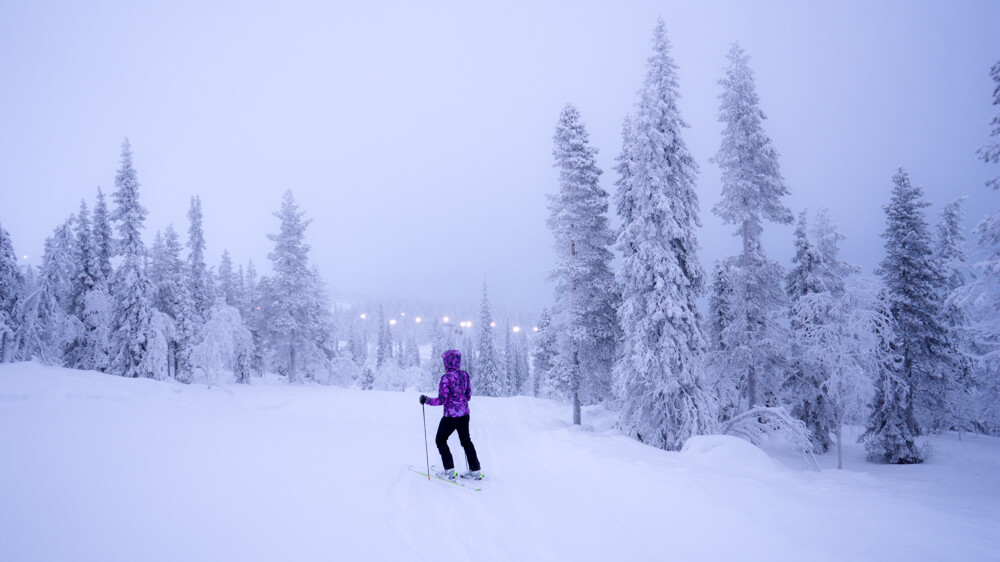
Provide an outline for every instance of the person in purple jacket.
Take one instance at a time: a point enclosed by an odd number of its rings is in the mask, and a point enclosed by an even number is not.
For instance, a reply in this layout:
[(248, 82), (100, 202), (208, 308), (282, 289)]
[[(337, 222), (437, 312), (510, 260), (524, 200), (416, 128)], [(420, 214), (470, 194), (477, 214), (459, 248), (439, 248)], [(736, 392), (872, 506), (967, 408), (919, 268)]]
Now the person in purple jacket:
[(454, 479), (458, 474), (454, 467), (454, 461), (447, 443), (448, 438), (454, 431), (458, 431), (460, 442), (467, 456), (469, 471), (461, 476), (467, 478), (482, 479), (481, 469), (475, 448), (470, 436), (469, 427), (470, 412), (468, 404), (471, 397), (470, 379), (468, 373), (460, 369), (461, 363), (461, 353), (457, 350), (447, 350), (442, 356), (446, 373), (440, 378), (438, 397), (430, 398), (425, 395), (420, 395), (420, 403), (433, 406), (444, 405), (444, 411), (436, 435), (435, 442), (441, 455), (444, 470), (437, 475), (444, 478)]

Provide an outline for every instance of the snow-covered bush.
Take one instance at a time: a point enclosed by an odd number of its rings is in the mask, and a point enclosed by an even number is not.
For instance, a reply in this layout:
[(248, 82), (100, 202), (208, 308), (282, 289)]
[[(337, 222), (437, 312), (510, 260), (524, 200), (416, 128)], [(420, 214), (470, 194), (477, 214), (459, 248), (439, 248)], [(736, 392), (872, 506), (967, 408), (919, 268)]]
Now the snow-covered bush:
[(238, 310), (232, 306), (217, 304), (210, 309), (209, 317), (196, 339), (196, 343), (191, 352), (191, 360), (194, 367), (202, 371), (210, 384), (216, 383), (223, 369), (232, 369), (238, 382), (248, 382), (250, 373), (249, 362), (251, 350), (251, 334), (244, 326)]

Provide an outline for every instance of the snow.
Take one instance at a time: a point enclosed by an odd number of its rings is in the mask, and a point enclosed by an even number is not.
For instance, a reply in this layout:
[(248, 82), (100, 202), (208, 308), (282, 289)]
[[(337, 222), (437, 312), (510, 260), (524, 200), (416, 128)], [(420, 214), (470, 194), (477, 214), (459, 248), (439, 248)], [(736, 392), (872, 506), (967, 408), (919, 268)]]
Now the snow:
[[(529, 397), (472, 399), (472, 435), (487, 475), (482, 493), (423, 479), (407, 469), (426, 464), (418, 392), (358, 391), (312, 384), (287, 385), (269, 377), (249, 385), (187, 385), (20, 363), (0, 365), (0, 560), (701, 560), (997, 560), (1000, 544), (1000, 438), (947, 434), (931, 438), (932, 455), (923, 465), (889, 466), (864, 463), (865, 449), (848, 438), (844, 471), (834, 470), (836, 455), (820, 456), (821, 472), (809, 471), (801, 457), (777, 445), (766, 452), (734, 437), (704, 436), (691, 438), (680, 452), (666, 452), (640, 444), (614, 430), (615, 415), (599, 407), (584, 408), (584, 426), (569, 425), (570, 406)], [(441, 409), (426, 408), (432, 462), (439, 462), (432, 440)]]

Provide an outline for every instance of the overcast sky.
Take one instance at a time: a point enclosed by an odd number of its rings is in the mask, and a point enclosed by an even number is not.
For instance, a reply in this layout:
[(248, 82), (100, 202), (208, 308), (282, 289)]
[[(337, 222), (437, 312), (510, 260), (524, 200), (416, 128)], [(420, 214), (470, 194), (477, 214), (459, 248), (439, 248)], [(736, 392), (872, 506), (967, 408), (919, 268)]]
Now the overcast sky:
[[(476, 303), (486, 273), (494, 306), (530, 312), (551, 300), (552, 286), (545, 279), (553, 261), (545, 195), (557, 188), (550, 141), (560, 110), (568, 101), (578, 106), (598, 153), (605, 189), (613, 193), (622, 120), (636, 100), (657, 16), (663, 16), (679, 70), (682, 115), (691, 125), (685, 138), (700, 167), (702, 264), (709, 272), (715, 259), (740, 252), (740, 243), (710, 210), (721, 194), (719, 169), (707, 161), (719, 148), (718, 95), (730, 43), (738, 40), (752, 58), (767, 131), (779, 151), (793, 211), (826, 207), (847, 236), (842, 255), (869, 273), (882, 257), (883, 206), (889, 199), (893, 173), (904, 165), (934, 204), (929, 219), (952, 198), (968, 194), (967, 226), (998, 207), (998, 195), (982, 185), (1000, 171), (976, 159), (975, 150), (988, 141), (992, 94), (989, 67), (1000, 59), (1000, 2), (578, 2), (272, 2), (53, 2), (3, 0), (0, 11), (0, 225), (11, 233), (16, 251), (38, 266), (43, 239), (86, 199), (92, 209), (97, 186), (111, 195), (123, 137), (131, 139), (147, 217), (147, 241), (172, 222), (185, 239), (190, 196), (202, 199), (209, 260), (213, 266), (226, 248), (240, 264), (252, 259), (265, 274), (282, 193), (289, 188), (313, 222), (307, 233), (312, 255), (333, 294)], [(792, 255), (792, 226), (766, 226), (765, 251), (787, 265)]]

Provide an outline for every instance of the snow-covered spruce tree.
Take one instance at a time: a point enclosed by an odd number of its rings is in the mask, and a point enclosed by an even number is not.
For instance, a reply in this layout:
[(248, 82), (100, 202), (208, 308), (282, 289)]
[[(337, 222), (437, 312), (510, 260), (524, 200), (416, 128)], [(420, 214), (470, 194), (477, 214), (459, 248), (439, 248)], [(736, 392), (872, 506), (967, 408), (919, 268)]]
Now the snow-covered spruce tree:
[(228, 251), (224, 248), (217, 274), (218, 280), (217, 284), (218, 288), (219, 296), (225, 304), (233, 307), (237, 307), (238, 280), (233, 268), (233, 263)]
[(538, 329), (534, 337), (534, 346), (531, 352), (531, 360), (533, 365), (532, 390), (532, 396), (539, 397), (549, 397), (549, 381), (554, 371), (558, 354), (556, 343), (556, 334), (551, 322), (551, 316), (547, 307), (543, 307), (539, 315), (537, 327)]
[(22, 286), (24, 281), (17, 262), (17, 257), (9, 233), (0, 225), (0, 363), (7, 362), (13, 360), (15, 352), (15, 336), (19, 326), (16, 313), (18, 300), (22, 290)]
[[(993, 128), (989, 136), (997, 138), (996, 141), (988, 143), (979, 149), (978, 154), (984, 162), (996, 164), (1000, 162), (1000, 109), (998, 109), (998, 113), (991, 119), (990, 124)], [(993, 95), (993, 105), (1000, 106), (1000, 60), (991, 68), (991, 75), (995, 84)], [(987, 186), (995, 190), (1000, 190), (1000, 175), (986, 182)]]
[(34, 286), (30, 287), (24, 302), (23, 314), (17, 339), (19, 343), (18, 360), (35, 360), (48, 365), (63, 365), (63, 345), (73, 334), (66, 335), (69, 322), (68, 303), (70, 293), (71, 275), (66, 271), (72, 265), (72, 248), (67, 246), (67, 238), (72, 238), (69, 220), (45, 240), (41, 267)]
[[(801, 330), (803, 321), (815, 326), (830, 322), (837, 322), (836, 318), (823, 318), (824, 311), (836, 310), (831, 303), (837, 303), (844, 292), (847, 276), (859, 272), (858, 268), (839, 259), (839, 242), (844, 238), (831, 222), (827, 209), (819, 209), (811, 240), (806, 232), (807, 222), (805, 211), (801, 214), (796, 232), (796, 254), (792, 261), (795, 265), (786, 278), (786, 291), (791, 301), (791, 328), (794, 333)], [(807, 350), (795, 345), (802, 339), (793, 337), (792, 362), (789, 376), (785, 383), (785, 392), (792, 407), (792, 415), (804, 422), (811, 433), (813, 448), (825, 452), (831, 445), (830, 434), (836, 428), (837, 412), (831, 410), (831, 404), (824, 390), (830, 375), (827, 364), (803, 355)], [(794, 312), (802, 309), (797, 302), (804, 296), (829, 293), (828, 306), (815, 306), (808, 309), (810, 315), (802, 319)]]
[(189, 382), (191, 373), (190, 352), (194, 337), (201, 327), (185, 273), (184, 263), (181, 256), (182, 247), (178, 234), (171, 224), (167, 226), (161, 249), (153, 252), (150, 268), (154, 292), (153, 307), (165, 314), (172, 320), (173, 328), (167, 341), (168, 376)]
[(824, 288), (818, 276), (821, 259), (818, 250), (809, 238), (808, 231), (808, 211), (804, 210), (800, 213), (794, 234), (794, 241), (795, 253), (792, 259), (793, 266), (786, 277), (786, 292), (793, 301), (808, 294), (822, 292)]
[(265, 321), (260, 300), (262, 292), (260, 288), (255, 267), (251, 259), (247, 265), (246, 284), (246, 309), (242, 311), (247, 327), (250, 331), (252, 339), (252, 346), (250, 366), (252, 374), (259, 377), (263, 375), (264, 368), (263, 345), (263, 335), (265, 331), (263, 325)]
[(876, 273), (881, 275), (886, 286), (896, 331), (898, 352), (902, 358), (902, 378), (908, 389), (908, 398), (913, 402), (907, 405), (922, 432), (941, 430), (947, 422), (947, 394), (950, 383), (954, 379), (955, 359), (942, 318), (942, 302), (940, 296), (941, 274), (934, 260), (931, 236), (922, 209), (930, 205), (922, 199), (923, 189), (913, 185), (906, 171), (901, 168), (895, 175), (891, 202), (884, 207), (887, 219), (886, 229), (882, 236), (885, 240), (886, 257), (881, 261)]
[(831, 292), (835, 296), (839, 296), (844, 292), (849, 276), (861, 273), (860, 267), (841, 260), (839, 255), (840, 251), (839, 244), (845, 237), (831, 221), (828, 209), (821, 208), (817, 210), (813, 236), (820, 260), (818, 269), (819, 279), (822, 284), (823, 290)]
[(831, 430), (837, 436), (838, 468), (842, 468), (842, 429), (845, 424), (863, 423), (868, 414), (873, 392), (873, 379), (871, 373), (876, 373), (892, 357), (891, 342), (891, 314), (885, 301), (878, 298), (880, 287), (870, 282), (858, 280), (838, 294), (828, 290), (802, 295), (793, 306), (793, 335), (805, 369), (820, 372), (817, 404), (822, 404), (823, 410), (813, 410), (829, 417), (821, 420), (826, 430)]
[(408, 367), (415, 367), (419, 368), (421, 364), (419, 348), (416, 340), (416, 336), (412, 333), (405, 339), (405, 348), (406, 362)]
[[(506, 357), (507, 361), (507, 368), (510, 373), (510, 395), (516, 396), (520, 395), (524, 395), (528, 392), (527, 383), (529, 375), (529, 370), (527, 354), (527, 347), (523, 332), (518, 330), (514, 336), (509, 336), (511, 341), (509, 347), (509, 351)], [(512, 328), (508, 328), (508, 333), (514, 333)]]
[(316, 309), (321, 299), (317, 295), (321, 285), (308, 263), (309, 246), (304, 242), (305, 230), (311, 221), (304, 218), (290, 190), (285, 192), (281, 210), (274, 214), (281, 221), (278, 234), (269, 234), (268, 238), (275, 242), (275, 249), (267, 255), (273, 264), (274, 276), (267, 285), (269, 293), (262, 301), (265, 305), (264, 316), (267, 320), (268, 344), (274, 355), (275, 363), (281, 365), (290, 382), (297, 382), (299, 376), (298, 369), (302, 366), (307, 374), (312, 362), (324, 360), (321, 345), (326, 327), (320, 320), (324, 314)]
[(487, 284), (484, 277), (480, 315), (475, 366), (475, 383), (472, 388), (476, 394), (487, 396), (503, 396), (506, 387), (499, 359), (496, 350), (493, 334), (493, 320), (489, 301)]
[[(792, 407), (792, 415), (805, 423), (810, 433), (810, 439), (815, 450), (825, 452), (831, 447), (832, 413), (821, 389), (827, 374), (814, 362), (810, 363), (804, 356), (808, 350), (803, 349), (800, 344), (801, 337), (793, 337), (791, 373), (784, 383), (784, 391)], [(799, 301), (803, 297), (824, 292), (825, 288), (819, 274), (821, 259), (818, 250), (809, 239), (807, 211), (803, 210), (800, 214), (795, 233), (795, 254), (792, 260), (793, 266), (786, 278), (786, 292), (791, 300), (790, 317), (793, 335), (802, 333), (804, 326), (796, 311), (801, 309)], [(817, 307), (805, 321), (811, 323), (818, 323), (815, 314), (824, 311), (824, 307)]]
[(188, 213), (189, 225), (187, 245), (190, 251), (188, 257), (188, 279), (189, 289), (194, 302), (199, 324), (205, 319), (209, 309), (214, 303), (214, 290), (212, 285), (211, 276), (205, 261), (205, 241), (203, 229), (203, 217), (200, 196), (193, 196), (191, 200), (191, 205)]
[(74, 327), (73, 339), (68, 342), (64, 359), (67, 367), (82, 369), (95, 369), (106, 366), (107, 314), (107, 280), (103, 278), (98, 259), (98, 248), (88, 209), (84, 199), (77, 216), (75, 235), (75, 254), (74, 273), (71, 285), (69, 309)]
[(780, 287), (783, 274), (779, 265), (766, 257), (760, 240), (765, 220), (781, 224), (791, 224), (793, 216), (780, 199), (789, 193), (779, 168), (778, 153), (763, 128), (764, 113), (760, 110), (753, 73), (748, 64), (749, 56), (735, 43), (729, 53), (729, 66), (723, 79), (719, 119), (725, 125), (721, 147), (713, 159), (722, 169), (723, 197), (712, 209), (727, 224), (737, 225), (736, 236), (742, 237), (742, 259), (728, 263), (731, 298), (728, 313), (732, 321), (723, 331), (724, 346), (712, 350), (712, 363), (722, 382), (738, 389), (740, 400), (735, 411), (745, 411), (758, 406), (774, 404), (782, 375), (787, 337), (774, 316), (783, 308), (785, 296)]
[(698, 168), (680, 133), (687, 125), (679, 114), (676, 68), (661, 18), (654, 31), (653, 54), (647, 61), (647, 73), (638, 104), (623, 126), (623, 148), (616, 167), (619, 174), (615, 203), (622, 224), (616, 244), (623, 257), (616, 278), (622, 295), (617, 317), (622, 334), (621, 349), (614, 367), (614, 390), (621, 407), (620, 425), (625, 432), (642, 442), (668, 450), (679, 450), (687, 438), (715, 430), (716, 407), (701, 377), (702, 361), (706, 346), (697, 300), (704, 292), (704, 273), (697, 255), (698, 243), (695, 229), (700, 223), (695, 181)]
[[(608, 194), (599, 186), (599, 178), (602, 173), (595, 160), (597, 149), (589, 145), (589, 136), (575, 107), (567, 103), (555, 128), (553, 154), (559, 173), (559, 191), (550, 197), (548, 225), (554, 235), (557, 260), (550, 277), (555, 283), (554, 319), (560, 352), (558, 394), (569, 398), (573, 406), (573, 420), (578, 426), (581, 422), (581, 403), (596, 403), (610, 396), (610, 382), (615, 350), (615, 296), (614, 277), (610, 265), (613, 259), (610, 248), (614, 238), (608, 224)], [(514, 365), (513, 357), (509, 357), (511, 369)]]
[(97, 201), (95, 205), (93, 216), (93, 228), (92, 232), (99, 277), (98, 282), (104, 284), (109, 292), (114, 273), (111, 263), (111, 258), (114, 253), (114, 242), (110, 216), (107, 206), (106, 199), (101, 189), (97, 188)]
[[(997, 375), (1000, 370), (1000, 211), (982, 219), (974, 229), (982, 259), (973, 266), (974, 275), (968, 283), (953, 292), (950, 301), (966, 311), (967, 325), (967, 342), (974, 353), (973, 378), (977, 398), (971, 409), (970, 416), (976, 430), (995, 435), (1000, 433), (1000, 379)], [(1000, 142), (995, 142), (980, 148), (979, 155), (988, 163), (1000, 164)], [(1000, 61), (992, 69), (992, 76), (996, 85), (994, 91), (994, 105), (1000, 106)], [(990, 136), (1000, 138), (1000, 112), (990, 123), (995, 126)], [(1000, 191), (1000, 176), (987, 182), (987, 186)]]
[(89, 235), (83, 223), (87, 222), (83, 204), (78, 218), (77, 241), (77, 267), (75, 313), (81, 324), (82, 336), (77, 339), (78, 346), (74, 349), (73, 357), (68, 358), (70, 366), (82, 369), (92, 369), (106, 372), (110, 364), (110, 341), (112, 317), (111, 280), (112, 271), (110, 261), (112, 242), (111, 227), (103, 194), (98, 188), (98, 199), (94, 209)]
[(378, 370), (390, 362), (392, 355), (392, 346), (391, 333), (388, 328), (388, 323), (385, 318), (384, 308), (380, 302), (376, 325), (378, 332), (375, 363)]
[(962, 225), (964, 221), (962, 206), (967, 197), (960, 197), (948, 203), (940, 212), (934, 242), (934, 260), (941, 274), (939, 291), (942, 304), (942, 321), (955, 352), (955, 376), (948, 388), (949, 396), (947, 400), (951, 415), (950, 426), (959, 429), (972, 429), (975, 425), (975, 406), (977, 390), (972, 377), (974, 365), (971, 357), (977, 353), (969, 338), (968, 319), (965, 308), (960, 305), (958, 299), (952, 297), (967, 283), (971, 269), (966, 256), (965, 237)]
[(505, 331), (504, 347), (502, 355), (502, 368), (505, 374), (503, 378), (506, 382), (505, 395), (510, 396), (515, 396), (520, 392), (516, 381), (517, 377), (517, 359), (515, 350), (513, 346), (511, 337), (512, 331), (510, 324), (509, 319), (505, 319), (504, 325)]
[(70, 299), (69, 305), (70, 313), (79, 318), (83, 316), (83, 302), (85, 294), (94, 289), (98, 282), (99, 274), (93, 239), (90, 214), (85, 200), (81, 200), (80, 209), (76, 216), (74, 236), (75, 259), (73, 276), (71, 280)]
[(916, 446), (915, 439), (919, 432), (913, 413), (909, 385), (904, 378), (902, 356), (899, 352), (898, 339), (895, 333), (895, 321), (892, 317), (889, 291), (883, 286), (876, 297), (881, 301), (879, 306), (890, 313), (883, 322), (876, 325), (876, 336), (889, 343), (885, 361), (875, 371), (875, 394), (872, 404), (872, 410), (865, 432), (859, 440), (864, 442), (869, 462), (892, 464), (913, 464), (923, 462), (924, 453)]
[(422, 386), (425, 390), (432, 391), (437, 389), (437, 384), (442, 373), (443, 373), (442, 360), (443, 353), (447, 350), (447, 338), (445, 332), (448, 327), (442, 327), (439, 319), (436, 316), (430, 323), (431, 344), (430, 359), (423, 364), (425, 375)]
[(147, 356), (148, 339), (151, 333), (151, 321), (153, 310), (150, 300), (152, 288), (145, 271), (146, 249), (141, 236), (147, 211), (139, 202), (139, 183), (133, 164), (130, 144), (127, 138), (122, 145), (121, 165), (116, 176), (116, 190), (113, 195), (116, 206), (110, 218), (117, 223), (120, 236), (116, 244), (122, 259), (121, 265), (115, 270), (113, 288), (112, 335), (110, 353), (111, 363), (110, 372), (124, 377), (152, 377), (154, 372)]

